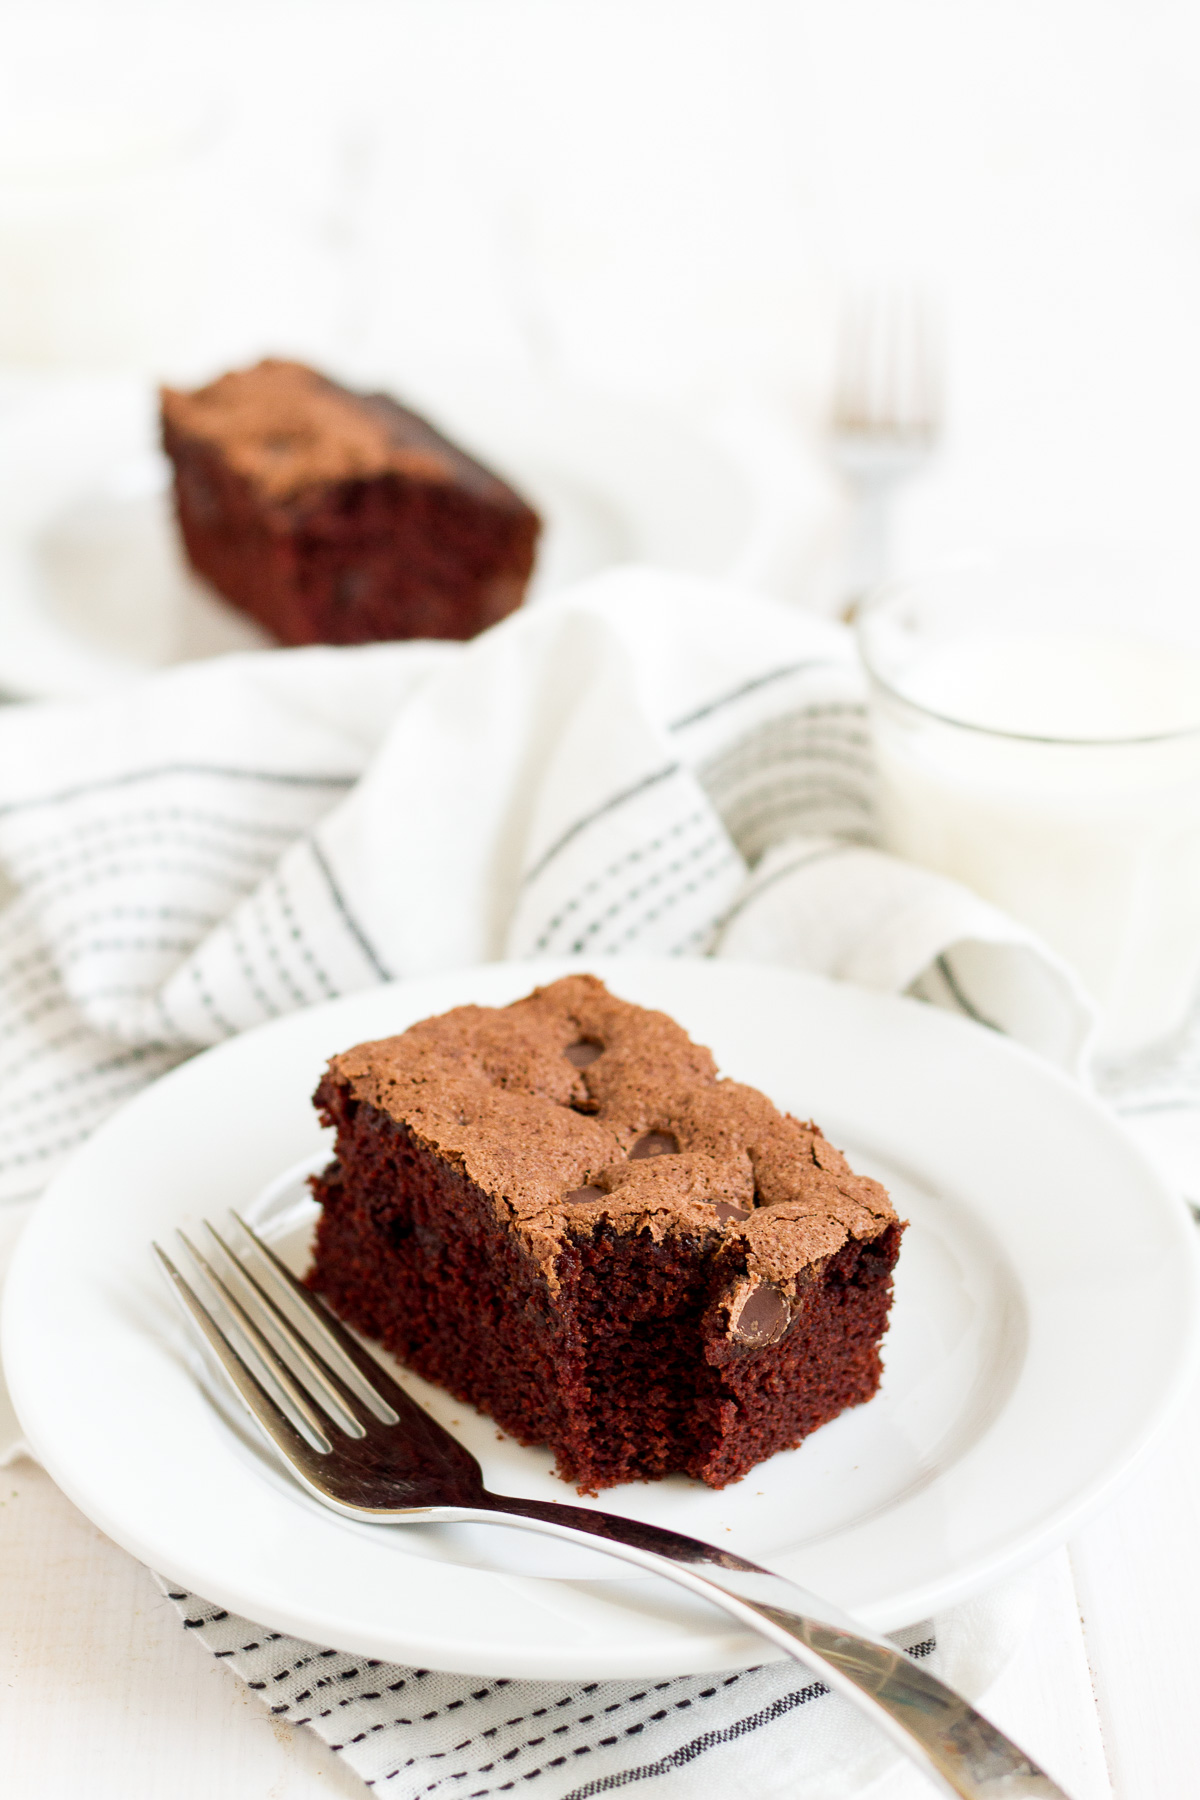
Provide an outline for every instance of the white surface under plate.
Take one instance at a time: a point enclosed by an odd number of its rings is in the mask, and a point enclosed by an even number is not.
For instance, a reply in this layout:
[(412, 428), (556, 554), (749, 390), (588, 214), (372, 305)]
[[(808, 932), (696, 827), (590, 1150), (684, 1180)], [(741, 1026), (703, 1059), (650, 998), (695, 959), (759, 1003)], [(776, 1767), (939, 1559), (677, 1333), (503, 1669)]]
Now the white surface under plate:
[[(120, 377), (16, 379), (0, 381), (0, 694), (28, 699), (86, 696), (166, 663), (269, 645), (268, 635), (187, 569), (172, 516), (169, 466), (158, 448), (157, 403), (147, 383)], [(711, 429), (619, 398), (487, 372), (430, 377), (420, 393), (400, 389), (456, 438), (516, 484), (535, 503), (545, 522), (529, 598), (618, 563), (642, 562), (788, 590), (808, 537), (829, 511), (822, 478), (796, 432), (773, 415), (730, 412)]]
[[(783, 1107), (818, 1119), (861, 1169), (884, 1176), (908, 1220), (880, 1393), (720, 1493), (681, 1478), (609, 1490), (596, 1505), (669, 1525), (767, 1561), (885, 1629), (918, 1620), (1014, 1569), (1066, 1535), (1155, 1436), (1189, 1376), (1196, 1349), (1197, 1255), (1190, 1218), (1115, 1122), (1075, 1086), (997, 1035), (927, 1007), (788, 972), (719, 962), (618, 960), (601, 965), (618, 994), (668, 1010), (716, 1053), (724, 1072), (762, 1087)], [(117, 1542), (171, 1579), (267, 1626), (361, 1654), (490, 1675), (578, 1678), (661, 1675), (762, 1661), (763, 1644), (657, 1577), (632, 1578), (601, 1558), (497, 1528), (362, 1527), (327, 1513), (292, 1486), (209, 1384), (147, 1250), (149, 1240), (233, 1206), (250, 1207), (293, 1256), (303, 1257), (307, 1207), (291, 1169), (320, 1153), (323, 1136), (308, 1100), (326, 1056), (455, 1004), (506, 1002), (569, 964), (493, 965), (369, 991), (281, 1019), (209, 1051), (160, 1080), (102, 1128), (51, 1187), (28, 1228), (9, 1279), (3, 1323), (4, 1362), (29, 1442), (66, 1493)], [(472, 1446), (493, 1488), (566, 1498), (545, 1451), (522, 1449), (469, 1409), (405, 1374), (415, 1394)]]

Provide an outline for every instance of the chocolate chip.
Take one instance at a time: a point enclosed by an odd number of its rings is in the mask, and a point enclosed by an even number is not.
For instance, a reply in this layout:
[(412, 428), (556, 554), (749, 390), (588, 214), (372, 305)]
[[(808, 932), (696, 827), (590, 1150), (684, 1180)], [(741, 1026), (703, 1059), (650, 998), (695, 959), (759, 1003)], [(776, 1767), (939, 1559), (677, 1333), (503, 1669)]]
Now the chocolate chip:
[(565, 1054), (568, 1060), (577, 1068), (587, 1067), (603, 1054), (604, 1045), (591, 1040), (580, 1040), (566, 1049)]
[(679, 1145), (673, 1134), (666, 1132), (652, 1131), (638, 1140), (629, 1153), (629, 1160), (640, 1160), (652, 1157), (678, 1153)]
[(729, 1203), (717, 1201), (713, 1203), (718, 1223), (724, 1223), (734, 1219), (740, 1221), (751, 1217), (750, 1210)]
[(733, 1330), (736, 1339), (745, 1344), (756, 1347), (777, 1343), (784, 1335), (790, 1322), (790, 1307), (785, 1297), (778, 1289), (766, 1284), (758, 1284), (749, 1291), (734, 1321)]
[(608, 1198), (604, 1190), (594, 1185), (586, 1185), (566, 1193), (565, 1199), (567, 1203), (590, 1204)]

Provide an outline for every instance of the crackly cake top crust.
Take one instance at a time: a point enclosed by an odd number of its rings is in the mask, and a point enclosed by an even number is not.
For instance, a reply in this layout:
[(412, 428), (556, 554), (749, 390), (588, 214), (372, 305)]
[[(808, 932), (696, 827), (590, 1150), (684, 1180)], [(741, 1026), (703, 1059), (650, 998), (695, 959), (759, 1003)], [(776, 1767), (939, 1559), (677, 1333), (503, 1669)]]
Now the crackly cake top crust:
[(414, 1025), (401, 1035), (359, 1045), (331, 1060), (328, 1079), (395, 1119), (492, 1196), (544, 1268), (552, 1286), (565, 1239), (589, 1232), (600, 1217), (614, 1230), (719, 1235), (743, 1250), (748, 1284), (738, 1304), (763, 1305), (757, 1283), (794, 1296), (814, 1264), (837, 1252), (849, 1239), (874, 1240), (897, 1216), (882, 1185), (855, 1173), (815, 1126), (781, 1113), (761, 1091), (718, 1076), (713, 1057), (668, 1016), (618, 999), (594, 975), (567, 976), (504, 1008), (465, 1006)]
[(248, 480), (268, 500), (287, 501), (314, 487), (394, 473), (429, 484), (462, 486), (497, 505), (527, 510), (513, 490), (436, 431), (429, 423), (383, 394), (357, 394), (297, 362), (270, 358), (249, 369), (231, 372), (194, 391), (161, 390), (163, 420), (172, 430), (218, 449), (228, 466)]

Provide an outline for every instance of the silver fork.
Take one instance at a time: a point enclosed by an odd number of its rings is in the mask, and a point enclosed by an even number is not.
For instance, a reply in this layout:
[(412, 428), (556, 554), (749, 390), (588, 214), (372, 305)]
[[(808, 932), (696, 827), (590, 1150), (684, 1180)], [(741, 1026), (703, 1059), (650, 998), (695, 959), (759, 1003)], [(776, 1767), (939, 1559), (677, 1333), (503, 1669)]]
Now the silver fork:
[(525, 1529), (596, 1547), (692, 1590), (821, 1676), (826, 1685), (850, 1698), (907, 1751), (941, 1791), (968, 1800), (1068, 1800), (1061, 1788), (964, 1699), (894, 1646), (800, 1586), (732, 1552), (665, 1529), (575, 1505), (491, 1494), (471, 1453), (418, 1406), (237, 1214), (232, 1215), (251, 1248), (252, 1264), (206, 1224), (219, 1254), (219, 1269), (179, 1233), (251, 1359), (157, 1243), (153, 1248), (178, 1298), (240, 1398), (295, 1478), (315, 1498), (345, 1517), (378, 1524), (479, 1521)]
[(942, 427), (941, 358), (938, 332), (929, 305), (918, 295), (882, 290), (861, 294), (846, 306), (840, 328), (831, 427), (832, 454), (851, 491), (852, 507), (848, 529), (843, 616), (851, 620), (864, 597), (882, 582), (888, 571), (890, 505), (896, 487), (917, 472), (933, 453)]

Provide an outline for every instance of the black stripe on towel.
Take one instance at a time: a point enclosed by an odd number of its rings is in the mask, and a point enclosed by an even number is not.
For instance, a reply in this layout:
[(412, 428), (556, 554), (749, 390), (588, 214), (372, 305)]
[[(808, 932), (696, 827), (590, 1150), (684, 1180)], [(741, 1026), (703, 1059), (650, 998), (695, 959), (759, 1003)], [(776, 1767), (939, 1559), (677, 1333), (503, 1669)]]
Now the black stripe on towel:
[(963, 1012), (974, 1021), (994, 1031), (1001, 1032), (1002, 1028), (997, 1023), (978, 1011), (963, 989), (949, 962), (948, 955), (942, 954), (937, 957), (936, 966), (941, 974), (953, 998)]
[(359, 946), (366, 960), (376, 973), (381, 981), (390, 981), (392, 976), (372, 946), (363, 930), (352, 913), (325, 857), (315, 839), (310, 839), (309, 844), (313, 857), (325, 880), (331, 895), (346, 927)]
[(840, 841), (816, 849), (774, 871), (750, 891), (739, 898), (715, 923), (715, 930), (722, 931), (737, 917), (771, 888), (788, 877), (812, 865), (841, 854), (849, 849), (857, 847), (846, 841)]
[(177, 763), (105, 777), (45, 796), (10, 802), (0, 806), (0, 816), (62, 804), (85, 795), (175, 776), (196, 776), (288, 786), (347, 790), (359, 779), (358, 774), (340, 775), (257, 770), (231, 766)]
[(631, 786), (611, 796), (591, 812), (569, 826), (525, 875), (521, 884), (527, 886), (537, 879), (568, 844), (595, 822), (665, 780), (679, 773), (681, 764), (673, 762), (641, 778)]
[[(589, 1800), (593, 1796), (664, 1774), (688, 1765), (711, 1749), (747, 1736), (801, 1706), (826, 1695), (829, 1691), (821, 1681), (815, 1681), (802, 1688), (781, 1696), (769, 1706), (722, 1729), (706, 1732), (654, 1762), (599, 1778), (571, 1791), (563, 1800)], [(935, 1640), (927, 1639), (909, 1649), (908, 1654), (916, 1659), (928, 1656), (935, 1649)]]
[(762, 688), (801, 672), (816, 668), (836, 666), (831, 658), (806, 660), (782, 666), (746, 681), (736, 688), (716, 697), (669, 724), (667, 728), (670, 732), (681, 731)]

